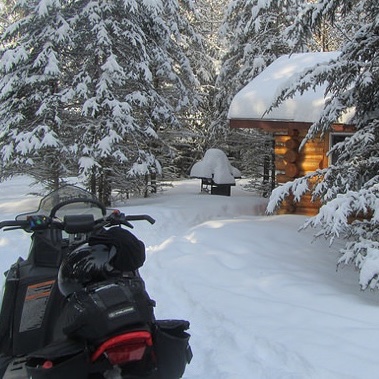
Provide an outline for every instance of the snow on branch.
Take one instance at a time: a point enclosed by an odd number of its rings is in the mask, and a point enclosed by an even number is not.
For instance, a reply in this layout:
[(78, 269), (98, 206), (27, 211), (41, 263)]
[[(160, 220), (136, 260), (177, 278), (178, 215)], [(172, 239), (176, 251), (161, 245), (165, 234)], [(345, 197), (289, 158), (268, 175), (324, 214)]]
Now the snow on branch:
[(271, 195), (269, 201), (266, 211), (269, 214), (273, 214), (285, 199), (290, 195), (294, 195), (294, 201), (298, 202), (301, 198), (309, 189), (309, 179), (314, 175), (308, 175), (300, 178), (297, 178), (293, 181), (287, 182), (273, 190)]

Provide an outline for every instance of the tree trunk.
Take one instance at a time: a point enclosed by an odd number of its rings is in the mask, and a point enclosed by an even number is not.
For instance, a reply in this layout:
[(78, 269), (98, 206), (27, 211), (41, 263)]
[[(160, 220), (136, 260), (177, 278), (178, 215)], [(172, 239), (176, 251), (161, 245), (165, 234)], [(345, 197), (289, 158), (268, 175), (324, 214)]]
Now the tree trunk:
[(99, 185), (98, 189), (99, 197), (100, 202), (104, 204), (106, 207), (111, 205), (111, 186), (109, 178), (105, 169), (100, 175), (99, 181)]

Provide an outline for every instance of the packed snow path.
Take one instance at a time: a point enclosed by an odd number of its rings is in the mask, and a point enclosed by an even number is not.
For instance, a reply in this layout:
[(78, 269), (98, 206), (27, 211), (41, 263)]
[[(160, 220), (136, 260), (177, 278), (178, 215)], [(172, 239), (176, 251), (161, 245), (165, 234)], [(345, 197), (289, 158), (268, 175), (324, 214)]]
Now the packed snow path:
[[(156, 224), (135, 223), (134, 233), (145, 242), (147, 249), (147, 261), (141, 272), (145, 280), (149, 294), (157, 301), (156, 318), (182, 318), (191, 321), (191, 344), (194, 354), (193, 362), (187, 367), (184, 378), (191, 379), (356, 379), (376, 377), (379, 370), (377, 343), (379, 339), (379, 294), (375, 292), (360, 292), (358, 284), (358, 274), (348, 267), (336, 272), (337, 246), (330, 250), (326, 241), (312, 241), (312, 230), (300, 233), (296, 231), (306, 218), (299, 216), (264, 216), (264, 201), (241, 190), (240, 186), (233, 188), (231, 197), (215, 196), (199, 194), (200, 184), (198, 180), (178, 182), (167, 191), (147, 199), (133, 199), (117, 206), (126, 213), (148, 213), (156, 219)], [(0, 185), (0, 219), (13, 218), (15, 214), (34, 208), (38, 201), (35, 197), (24, 195), (39, 188), (28, 188), (28, 178), (16, 178)], [(0, 233), (1, 270), (5, 271), (18, 256), (27, 254), (29, 244), (28, 235), (13, 231)]]

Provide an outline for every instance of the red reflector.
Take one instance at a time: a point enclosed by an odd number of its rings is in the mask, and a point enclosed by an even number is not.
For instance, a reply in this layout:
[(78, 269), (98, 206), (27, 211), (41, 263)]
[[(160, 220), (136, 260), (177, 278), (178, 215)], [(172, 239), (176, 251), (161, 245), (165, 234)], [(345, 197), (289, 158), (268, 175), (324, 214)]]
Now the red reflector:
[(53, 362), (49, 360), (47, 360), (43, 363), (42, 368), (45, 369), (51, 369), (53, 366)]
[(136, 331), (117, 336), (110, 339), (101, 344), (93, 354), (90, 360), (93, 362), (97, 359), (104, 353), (105, 353), (110, 363), (114, 365), (124, 364), (128, 362), (141, 360), (143, 358), (146, 348), (153, 345), (151, 333), (146, 331)]

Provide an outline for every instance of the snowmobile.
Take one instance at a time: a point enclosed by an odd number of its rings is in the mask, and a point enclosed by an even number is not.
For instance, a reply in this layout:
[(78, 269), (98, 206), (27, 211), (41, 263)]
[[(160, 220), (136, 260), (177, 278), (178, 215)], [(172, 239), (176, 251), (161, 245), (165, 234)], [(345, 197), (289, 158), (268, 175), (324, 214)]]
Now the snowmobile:
[(149, 297), (143, 280), (138, 270), (146, 259), (144, 243), (125, 227), (132, 228), (131, 222), (143, 220), (152, 224), (156, 221), (148, 215), (126, 215), (117, 210), (109, 210), (90, 193), (76, 186), (64, 186), (41, 199), (38, 211), (19, 215), (13, 221), (0, 221), (0, 229), (8, 230), (19, 229), (31, 233), (31, 247), (26, 259), (19, 258), (7, 271), (0, 314), (0, 379), (53, 379), (114, 378), (177, 379), (181, 377), (192, 356), (188, 333), (189, 322), (185, 320), (156, 320), (154, 314), (155, 302)]

